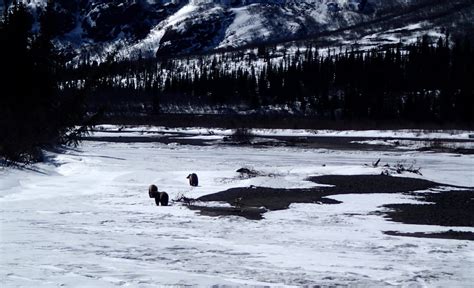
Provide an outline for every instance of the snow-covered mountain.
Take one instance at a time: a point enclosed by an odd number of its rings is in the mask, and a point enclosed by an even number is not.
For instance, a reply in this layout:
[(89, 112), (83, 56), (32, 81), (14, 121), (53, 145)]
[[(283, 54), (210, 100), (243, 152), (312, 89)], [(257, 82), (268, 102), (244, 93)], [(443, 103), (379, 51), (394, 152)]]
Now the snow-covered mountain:
[[(235, 48), (262, 43), (277, 42), (309, 38), (330, 37), (344, 41), (355, 41), (366, 36), (376, 41), (394, 37), (392, 33), (384, 35), (387, 31), (422, 33), (445, 29), (455, 33), (460, 30), (472, 33), (474, 20), (474, 1), (469, 0), (275, 0), (96, 0), (55, 0), (58, 44), (64, 47), (81, 48), (99, 53), (113, 49), (125, 56), (157, 56), (204, 52), (216, 49)], [(34, 11), (46, 5), (47, 0), (29, 0), (24, 2)], [(395, 38), (402, 35), (396, 34)]]

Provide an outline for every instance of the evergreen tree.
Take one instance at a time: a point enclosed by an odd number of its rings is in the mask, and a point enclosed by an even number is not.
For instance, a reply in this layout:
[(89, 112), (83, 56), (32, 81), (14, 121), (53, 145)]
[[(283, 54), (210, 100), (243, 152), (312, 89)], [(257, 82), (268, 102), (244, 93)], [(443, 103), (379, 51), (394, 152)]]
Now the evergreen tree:
[[(41, 160), (41, 148), (71, 141), (73, 136), (85, 130), (75, 131), (75, 125), (82, 125), (83, 113), (82, 104), (77, 97), (66, 99), (60, 97), (57, 80), (61, 67), (51, 42), (51, 35), (46, 28), (41, 30), (39, 35), (31, 35), (32, 17), (25, 6), (21, 3), (14, 2), (0, 24), (0, 58), (4, 75), (1, 79), (0, 86), (2, 90), (0, 102), (0, 156), (9, 161), (31, 162)], [(42, 17), (42, 26), (47, 27), (47, 17)]]

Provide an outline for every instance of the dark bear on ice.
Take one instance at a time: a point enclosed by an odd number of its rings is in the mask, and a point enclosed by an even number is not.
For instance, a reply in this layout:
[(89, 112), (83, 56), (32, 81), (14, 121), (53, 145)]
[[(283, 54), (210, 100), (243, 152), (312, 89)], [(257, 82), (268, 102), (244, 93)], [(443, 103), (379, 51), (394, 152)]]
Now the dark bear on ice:
[(168, 206), (169, 198), (168, 194), (165, 192), (159, 192), (156, 185), (150, 185), (149, 188), (149, 196), (150, 198), (154, 198), (155, 200), (156, 205), (159, 206)]
[(187, 176), (187, 179), (189, 179), (189, 183), (190, 185), (195, 187), (198, 186), (198, 178), (197, 174), (193, 173)]

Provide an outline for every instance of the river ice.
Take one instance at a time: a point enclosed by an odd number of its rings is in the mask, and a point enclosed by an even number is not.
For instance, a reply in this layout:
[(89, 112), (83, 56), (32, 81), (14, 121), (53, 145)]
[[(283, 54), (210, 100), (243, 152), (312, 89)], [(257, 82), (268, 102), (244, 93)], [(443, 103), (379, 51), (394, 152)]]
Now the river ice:
[[(303, 180), (309, 176), (328, 174), (380, 174), (380, 169), (363, 166), (379, 158), (385, 163), (416, 160), (416, 165), (422, 167), (422, 178), (452, 185), (474, 186), (474, 155), (463, 155), (408, 151), (362, 151), (290, 148), (286, 147), (256, 148), (248, 147), (167, 145), (159, 143), (86, 142), (79, 147), (58, 153), (48, 152), (48, 162), (23, 169), (7, 168), (0, 169), (0, 278), (2, 287), (113, 287), (117, 286), (154, 287), (158, 285), (237, 286), (286, 286), (323, 285), (429, 287), (468, 287), (474, 283), (474, 243), (469, 241), (388, 236), (381, 232), (389, 230), (407, 232), (474, 231), (472, 227), (448, 227), (413, 225), (391, 222), (374, 212), (383, 210), (382, 205), (394, 203), (415, 203), (417, 199), (401, 194), (339, 195), (330, 197), (343, 202), (337, 205), (293, 204), (288, 210), (268, 212), (260, 222), (237, 217), (203, 217), (177, 203), (168, 207), (157, 207), (147, 194), (148, 184), (156, 184), (160, 191), (168, 191), (171, 200), (181, 195), (192, 198), (230, 188), (253, 185), (272, 187), (310, 187), (316, 184)], [(266, 172), (272, 176), (240, 179), (235, 171), (243, 166)], [(189, 188), (186, 177), (191, 171), (199, 175), (200, 187)]]

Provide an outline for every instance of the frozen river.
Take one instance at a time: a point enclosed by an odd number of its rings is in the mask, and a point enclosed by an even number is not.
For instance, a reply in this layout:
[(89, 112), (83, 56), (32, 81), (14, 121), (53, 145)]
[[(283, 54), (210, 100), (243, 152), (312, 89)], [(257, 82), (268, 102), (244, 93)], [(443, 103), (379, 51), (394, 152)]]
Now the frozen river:
[[(381, 163), (414, 162), (422, 168), (423, 178), (446, 184), (474, 186), (474, 156), (411, 151), (364, 151), (313, 149), (282, 147), (260, 148), (215, 145), (201, 146), (155, 143), (122, 143), (86, 141), (76, 149), (48, 154), (48, 161), (22, 170), (7, 168), (0, 169), (0, 280), (1, 287), (113, 287), (117, 286), (152, 287), (159, 285), (186, 285), (209, 286), (213, 285), (290, 286), (312, 285), (409, 286), (469, 287), (474, 281), (474, 241), (399, 237), (384, 235), (382, 231), (421, 232), (436, 232), (452, 230), (474, 232), (473, 227), (447, 227), (403, 224), (389, 221), (375, 211), (384, 210), (381, 205), (395, 203), (414, 203), (417, 199), (401, 194), (339, 195), (331, 197), (344, 203), (336, 205), (294, 204), (288, 210), (268, 212), (260, 222), (237, 217), (204, 217), (177, 203), (168, 207), (157, 207), (147, 193), (148, 186), (153, 183), (162, 191), (168, 191), (171, 200), (181, 195), (193, 198), (234, 187), (257, 186), (289, 188), (311, 187), (316, 184), (303, 180), (309, 176), (332, 174), (380, 174), (381, 169), (363, 166), (381, 157)], [(240, 180), (235, 171), (242, 167), (249, 167), (272, 175)], [(185, 177), (192, 172), (199, 174), (200, 187), (190, 188)]]

